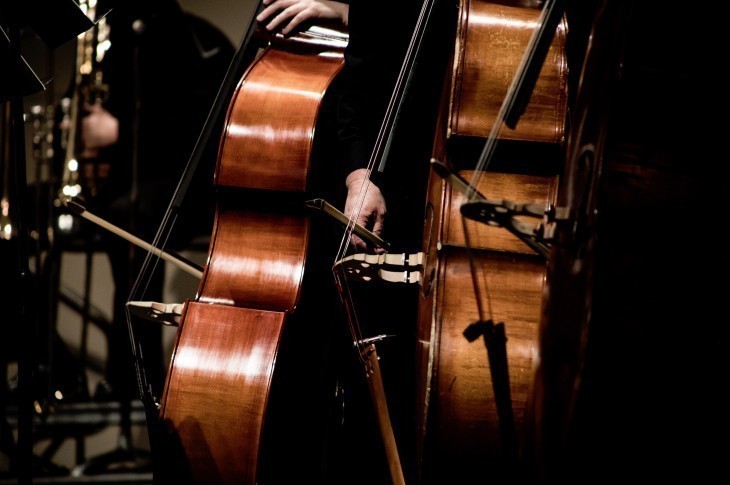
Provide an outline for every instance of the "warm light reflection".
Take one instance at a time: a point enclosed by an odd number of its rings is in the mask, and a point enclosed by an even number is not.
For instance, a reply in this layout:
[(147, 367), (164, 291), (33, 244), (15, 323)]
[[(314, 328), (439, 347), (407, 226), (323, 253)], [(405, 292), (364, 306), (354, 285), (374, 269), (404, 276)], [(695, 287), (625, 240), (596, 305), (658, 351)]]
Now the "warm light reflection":
[(64, 186), (62, 190), (63, 194), (69, 197), (74, 197), (78, 195), (81, 191), (81, 186), (78, 184), (72, 186), (68, 185)]
[(2, 231), (0, 234), (0, 238), (7, 240), (11, 240), (13, 231), (12, 226), (9, 222), (2, 227)]
[(503, 17), (497, 17), (490, 15), (481, 15), (471, 12), (469, 18), (469, 22), (479, 25), (490, 26), (495, 26), (511, 28), (526, 28), (534, 30), (538, 24), (535, 20), (528, 21)]
[(284, 259), (262, 259), (260, 257), (248, 257), (242, 256), (236, 261), (227, 260), (223, 266), (228, 274), (232, 274), (241, 279), (241, 275), (252, 275), (265, 274), (267, 279), (275, 278), (280, 279), (288, 279), (295, 284), (299, 282), (301, 275), (301, 270), (302, 266), (298, 264), (287, 263)]
[(193, 347), (188, 345), (179, 347), (175, 362), (175, 366), (183, 369), (187, 369), (210, 373), (222, 373), (255, 377), (267, 373), (267, 363), (270, 359), (265, 359), (265, 351), (260, 347), (250, 348), (248, 353), (222, 353), (217, 349), (212, 349), (201, 347)]
[(232, 299), (228, 298), (213, 298), (206, 296), (202, 296), (199, 300), (204, 302), (218, 305), (234, 306), (236, 302)]
[(58, 226), (59, 230), (64, 231), (70, 231), (73, 226), (73, 216), (70, 214), (63, 214), (58, 216)]
[(101, 42), (97, 45), (97, 49), (96, 58), (98, 62), (102, 61), (105, 54), (109, 49), (111, 46), (111, 42), (108, 40), (104, 40), (106, 41)]
[(310, 90), (305, 90), (282, 86), (278, 86), (266, 83), (261, 83), (253, 81), (248, 81), (245, 86), (248, 91), (270, 93), (274, 94), (279, 93), (287, 95), (310, 99), (317, 103), (318, 103), (321, 97), (321, 92), (314, 92)]
[(328, 51), (323, 51), (318, 54), (319, 57), (334, 58), (342, 58), (343, 56), (342, 54), (338, 52)]
[(536, 347), (532, 339), (523, 340), (516, 336), (509, 339), (510, 343), (508, 345), (510, 358), (515, 359), (520, 359), (526, 361), (532, 361), (536, 352)]
[(67, 165), (69, 170), (72, 171), (77, 171), (79, 165), (77, 160), (73, 159), (72, 159), (70, 160), (69, 160)]
[(307, 131), (299, 129), (282, 129), (280, 126), (275, 129), (270, 125), (257, 125), (231, 124), (228, 128), (228, 133), (233, 136), (247, 137), (253, 137), (265, 140), (271, 142), (285, 142), (288, 140), (300, 140), (307, 137), (309, 134)]

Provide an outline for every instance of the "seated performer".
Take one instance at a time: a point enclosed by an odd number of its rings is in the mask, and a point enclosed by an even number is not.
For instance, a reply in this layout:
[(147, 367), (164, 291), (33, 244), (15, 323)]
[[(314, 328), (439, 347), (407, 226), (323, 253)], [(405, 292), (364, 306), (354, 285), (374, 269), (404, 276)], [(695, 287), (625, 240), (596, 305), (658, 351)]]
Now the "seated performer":
[[(348, 27), (349, 42), (345, 52), (345, 65), (338, 79), (337, 126), (341, 173), (340, 182), (346, 190), (344, 213), (389, 242), (396, 251), (413, 251), (420, 246), (423, 218), (424, 195), (437, 105), (443, 77), (432, 75), (414, 86), (406, 102), (385, 173), (377, 173), (377, 163), (371, 174), (367, 167), (412, 34), (422, 1), (416, 0), (391, 2), (382, 10), (379, 3), (353, 0), (347, 5), (339, 2), (312, 0), (263, 0), (266, 7), (257, 18), (267, 29), (289, 35), (315, 22), (340, 22)], [(373, 288), (367, 296), (381, 303), (376, 307), (394, 309), (387, 315), (372, 310), (370, 330), (373, 335), (384, 334), (394, 336), (380, 343), (378, 348), (388, 404), (403, 465), (408, 478), (414, 462), (413, 403), (414, 360), (416, 288)], [(370, 397), (357, 359), (349, 352), (340, 359), (346, 396), (343, 441), (338, 453), (339, 469), (334, 474), (349, 483), (388, 483), (390, 479)], [(421, 63), (425, 73), (443, 72), (446, 48)], [(352, 240), (354, 251), (378, 251), (354, 234)], [(367, 191), (358, 209), (362, 189)], [(369, 177), (370, 184), (362, 184)]]

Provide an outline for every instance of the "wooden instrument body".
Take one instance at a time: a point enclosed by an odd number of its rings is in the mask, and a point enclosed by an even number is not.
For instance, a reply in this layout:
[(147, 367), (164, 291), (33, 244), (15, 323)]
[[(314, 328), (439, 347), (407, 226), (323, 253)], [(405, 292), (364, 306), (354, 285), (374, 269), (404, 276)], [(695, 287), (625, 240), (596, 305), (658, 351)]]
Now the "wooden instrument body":
[[(463, 226), (459, 208), (466, 199), (432, 171), (429, 182), (423, 242), (426, 259), (418, 326), (418, 367), (421, 372), (417, 397), (422, 408), (418, 412), (419, 454), (422, 481), (436, 484), (448, 479), (466, 484), (480, 477), (487, 480), (486, 469), (493, 465), (489, 476), (496, 479), (505, 460), (497, 408), (488, 356), (484, 337), (470, 342), (463, 332), (479, 319), (469, 259), (473, 258), (483, 307), (491, 310), (494, 323), (504, 322), (512, 413), (517, 437), (522, 433), (532, 383), (545, 270), (544, 261), (505, 229), (469, 221)], [(539, 12), (476, 1), (461, 2), (461, 21), (455, 49), (453, 73), (444, 100), (433, 157), (446, 162), (466, 180), (472, 180), (473, 168), (525, 48)], [(488, 198), (545, 204), (553, 202), (557, 186), (555, 161), (564, 132), (567, 78), (564, 56), (565, 26), (561, 24), (537, 84), (536, 92), (516, 130), (505, 129), (501, 135), (508, 147), (497, 149), (496, 170), (482, 173), (477, 189)], [(466, 250), (466, 229), (471, 250)]]
[[(456, 41), (448, 136), (475, 137), (486, 138), (497, 118), (497, 114), (536, 24), (538, 12), (530, 8), (510, 7), (484, 1), (460, 1), (460, 22)], [(566, 25), (562, 25), (558, 33), (558, 38), (551, 48), (527, 107), (515, 129), (505, 128), (500, 134), (500, 139), (549, 143), (562, 143), (565, 131), (564, 123), (567, 100), (565, 90), (567, 86), (565, 48)]]
[[(660, 1), (596, 2), (600, 7), (583, 19), (591, 34), (581, 74), (557, 204), (570, 210), (570, 222), (558, 226), (546, 276), (546, 297), (540, 328), (540, 362), (535, 384), (535, 451), (540, 483), (586, 483), (594, 481), (620, 481), (629, 474), (637, 480), (710, 482), (726, 472), (724, 444), (729, 428), (724, 394), (728, 349), (722, 281), (729, 262), (712, 251), (714, 237), (708, 229), (723, 218), (729, 192), (726, 166), (717, 167), (711, 130), (720, 126), (699, 122), (724, 89), (707, 81), (699, 64), (688, 60), (713, 45), (702, 37), (709, 31), (702, 11), (688, 8), (666, 9)], [(678, 36), (676, 25), (688, 26)]]
[(299, 303), (310, 237), (310, 220), (302, 211), (291, 211), (276, 200), (303, 197), (309, 186), (314, 139), (321, 103), (328, 86), (342, 66), (344, 41), (315, 42), (305, 34), (304, 42), (276, 40), (260, 54), (243, 77), (230, 105), (215, 177), (219, 197), (207, 264), (195, 302), (187, 303), (180, 323), (162, 402), (161, 418), (180, 446), (194, 483), (260, 483), (261, 477), (262, 444), (265, 440), (265, 419), (270, 406), (271, 392), (287, 323)]

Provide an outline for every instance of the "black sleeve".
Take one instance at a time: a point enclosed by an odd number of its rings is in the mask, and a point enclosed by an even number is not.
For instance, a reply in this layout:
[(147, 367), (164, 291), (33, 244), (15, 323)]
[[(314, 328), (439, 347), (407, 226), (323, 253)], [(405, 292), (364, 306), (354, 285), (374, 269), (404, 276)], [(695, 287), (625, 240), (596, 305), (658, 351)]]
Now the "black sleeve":
[(341, 91), (338, 103), (338, 135), (344, 158), (343, 162), (345, 174), (359, 168), (365, 168), (370, 160), (373, 146), (382, 123), (387, 104), (390, 99), (399, 70), (411, 36), (421, 0), (400, 0), (393, 2), (366, 0), (351, 0), (349, 16), (349, 43), (345, 53), (345, 66), (342, 73)]

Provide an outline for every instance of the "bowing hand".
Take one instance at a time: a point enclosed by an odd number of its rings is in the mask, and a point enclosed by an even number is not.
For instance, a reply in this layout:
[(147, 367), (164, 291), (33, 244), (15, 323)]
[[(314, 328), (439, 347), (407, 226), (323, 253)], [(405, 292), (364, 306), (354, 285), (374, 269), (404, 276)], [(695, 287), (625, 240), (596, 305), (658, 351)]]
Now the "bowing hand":
[[(357, 169), (349, 174), (346, 179), (347, 195), (345, 206), (345, 214), (350, 218), (354, 218), (356, 223), (370, 230), (377, 236), (382, 238), (385, 218), (387, 211), (385, 200), (379, 188), (373, 183), (366, 180), (368, 173), (366, 169)], [(366, 251), (368, 247), (364, 240), (352, 233), (352, 243), (357, 251)], [(380, 254), (386, 250), (376, 247), (375, 252)], [(362, 199), (362, 206), (358, 205)], [(364, 197), (361, 191), (365, 191)]]

